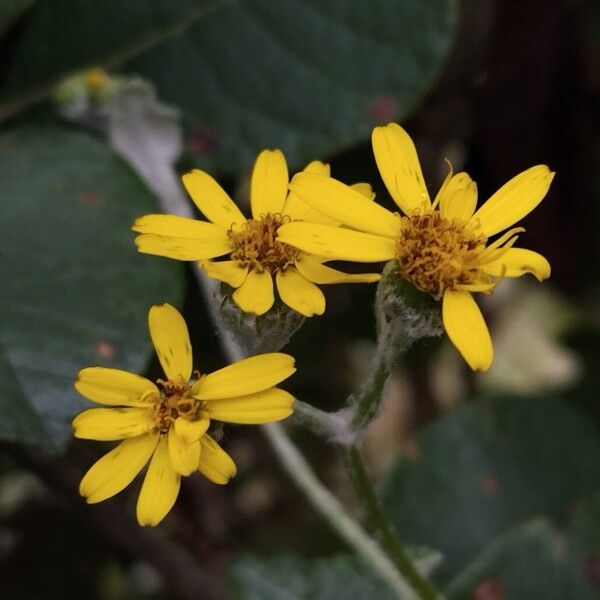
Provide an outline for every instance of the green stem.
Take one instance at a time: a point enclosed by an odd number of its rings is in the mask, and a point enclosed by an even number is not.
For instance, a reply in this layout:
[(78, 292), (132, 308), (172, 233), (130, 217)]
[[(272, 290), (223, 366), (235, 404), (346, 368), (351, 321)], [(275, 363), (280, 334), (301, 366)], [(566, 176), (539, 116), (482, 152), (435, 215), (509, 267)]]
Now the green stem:
[(428, 580), (419, 573), (408, 556), (402, 544), (395, 534), (391, 525), (385, 516), (382, 510), (367, 473), (360, 452), (356, 446), (352, 446), (348, 451), (347, 459), (349, 471), (355, 488), (362, 502), (372, 524), (380, 533), (383, 545), (397, 568), (421, 600), (438, 600), (440, 595)]
[(384, 386), (389, 374), (389, 368), (381, 361), (377, 360), (369, 380), (361, 389), (352, 401), (354, 408), (350, 426), (353, 431), (360, 431), (370, 422), (377, 412), (381, 399)]

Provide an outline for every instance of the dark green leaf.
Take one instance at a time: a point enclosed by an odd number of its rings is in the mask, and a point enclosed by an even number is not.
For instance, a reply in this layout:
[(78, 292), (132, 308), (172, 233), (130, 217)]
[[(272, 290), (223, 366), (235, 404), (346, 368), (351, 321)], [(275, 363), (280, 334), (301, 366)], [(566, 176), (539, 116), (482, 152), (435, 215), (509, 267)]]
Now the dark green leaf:
[[(4, 349), (3, 367), (14, 376), (0, 379), (0, 393), (4, 398), (20, 388), (22, 396), (15, 395), (21, 415), (32, 405), (52, 440), (58, 444), (69, 438), (69, 420), (88, 403), (73, 390), (73, 381), (79, 369), (91, 365), (108, 365), (140, 372), (151, 354), (146, 322), (149, 305), (166, 301), (179, 302), (182, 290), (181, 272), (175, 262), (138, 255), (129, 227), (136, 216), (158, 210), (153, 198), (126, 165), (104, 145), (87, 135), (49, 127), (31, 128), (5, 133), (0, 136), (0, 169), (2, 216), (0, 223), (0, 278), (3, 283), (0, 295), (0, 343)], [(9, 422), (4, 411), (0, 437), (12, 440), (24, 424), (17, 418)]]
[(505, 598), (513, 600), (591, 600), (597, 597), (584, 557), (576, 543), (554, 529), (547, 521), (539, 519), (526, 524), (503, 535), (483, 551), (472, 564), (453, 581), (446, 591), (448, 600), (468, 600), (472, 598)]
[(291, 0), (285, 3), (266, 0), (247, 0), (229, 4), (208, 16), (182, 36), (138, 58), (126, 68), (128, 72), (139, 73), (155, 82), (161, 98), (183, 109), (188, 135), (188, 148), (199, 165), (212, 171), (235, 172), (251, 166), (257, 152), (263, 148), (276, 146), (283, 149), (292, 165), (297, 167), (314, 158), (324, 157), (367, 138), (373, 124), (406, 117), (439, 71), (447, 52), (453, 29), (453, 3), (448, 0), (377, 0)]
[(0, 115), (10, 114), (31, 102), (44, 97), (65, 75), (90, 66), (114, 66), (159, 43), (183, 30), (223, 0), (146, 0), (142, 2), (123, 2), (119, 0), (38, 0), (27, 21), (21, 36), (11, 50), (11, 60), (7, 66), (0, 95)]
[(36, 0), (3, 0), (0, 3), (0, 35), (4, 34), (7, 29), (11, 26), (13, 22), (21, 16)]
[(360, 600), (369, 599), (386, 600), (395, 598), (394, 594), (368, 571), (358, 560), (351, 557), (341, 556), (337, 557), (308, 560), (292, 557), (261, 558), (257, 557), (246, 557), (235, 560), (230, 568), (229, 577), (234, 597), (238, 600), (341, 600)]
[(418, 437), (418, 458), (400, 460), (392, 470), (383, 490), (383, 499), (386, 510), (401, 536), (409, 541), (438, 549), (446, 558), (439, 571), (444, 579), (466, 566), (481, 550), (503, 531), (533, 516), (544, 514), (559, 520), (564, 519), (570, 502), (581, 494), (595, 489), (600, 481), (600, 440), (595, 427), (576, 411), (559, 402), (547, 399), (497, 398), (462, 407), (424, 430)]

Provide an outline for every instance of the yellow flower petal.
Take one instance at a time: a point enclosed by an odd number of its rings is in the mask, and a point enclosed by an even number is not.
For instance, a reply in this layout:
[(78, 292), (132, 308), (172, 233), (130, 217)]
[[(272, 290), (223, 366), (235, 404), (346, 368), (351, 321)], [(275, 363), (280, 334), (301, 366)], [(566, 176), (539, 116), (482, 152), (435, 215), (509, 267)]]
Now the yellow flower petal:
[(229, 398), (249, 394), (268, 389), (286, 379), (296, 371), (293, 357), (283, 353), (264, 353), (244, 359), (202, 377), (193, 387), (192, 392), (194, 397), (200, 400), (207, 401), (223, 398)]
[(550, 171), (546, 165), (537, 165), (519, 174), (510, 180), (488, 199), (485, 203), (473, 216), (470, 222), (471, 227), (480, 226), (482, 233), (489, 237), (509, 227), (524, 217), (538, 205), (546, 194), (554, 177), (554, 173)]
[(444, 295), (442, 305), (442, 314), (444, 327), (450, 339), (466, 361), (473, 370), (486, 371), (491, 365), (493, 358), (493, 351), (492, 344), (488, 329), (480, 310), (470, 292), (447, 290)]
[(481, 266), (481, 270), (490, 275), (497, 277), (519, 277), (528, 273), (532, 274), (540, 281), (549, 278), (551, 273), (551, 268), (549, 262), (541, 254), (527, 249), (519, 248), (510, 248), (497, 260)]
[(79, 491), (81, 495), (85, 497), (88, 503), (97, 503), (113, 496), (125, 488), (141, 470), (150, 458), (156, 447), (159, 436), (157, 432), (127, 439), (122, 442), (115, 448), (98, 460), (88, 471), (80, 483)]
[(263, 150), (257, 157), (251, 177), (250, 194), (251, 209), (253, 217), (257, 218), (268, 213), (282, 213), (287, 194), (289, 178), (285, 157), (279, 149), (273, 150)]
[(200, 267), (205, 271), (208, 277), (224, 282), (234, 288), (238, 287), (245, 281), (248, 271), (247, 267), (242, 267), (239, 261), (212, 261), (206, 260), (199, 262)]
[(153, 412), (152, 408), (92, 408), (84, 411), (74, 418), (72, 423), (74, 430), (74, 436), (78, 438), (105, 441), (119, 440), (144, 434), (155, 428)]
[(151, 338), (161, 365), (168, 379), (179, 384), (187, 383), (192, 373), (192, 353), (188, 330), (184, 319), (174, 307), (168, 304), (152, 305), (148, 315), (148, 321)]
[(210, 175), (203, 171), (196, 169), (182, 176), (183, 183), (190, 196), (198, 208), (211, 222), (221, 226), (228, 230), (233, 223), (244, 223), (246, 219), (237, 206), (229, 196), (215, 180)]
[(361, 231), (392, 237), (396, 237), (400, 230), (400, 220), (391, 212), (366, 197), (361, 193), (337, 180), (317, 174), (302, 172), (295, 176), (290, 185), (291, 192), (298, 195), (300, 199), (327, 216), (343, 224)]
[(138, 523), (142, 526), (155, 526), (164, 518), (174, 505), (180, 489), (180, 475), (173, 470), (169, 457), (167, 436), (162, 436), (151, 461), (139, 494), (136, 511)]
[(320, 315), (324, 313), (325, 309), (325, 297), (319, 288), (300, 274), (295, 268), (289, 268), (284, 272), (278, 272), (276, 278), (277, 288), (282, 301), (292, 309), (307, 317), (311, 317), (316, 314)]
[[(197, 440), (193, 442), (189, 443), (178, 434), (175, 427), (170, 427), (168, 435), (168, 453), (172, 469), (177, 473), (181, 475), (187, 476), (197, 469), (200, 455), (200, 444)], [(181, 418), (176, 419), (181, 421)]]
[(326, 176), (330, 176), (330, 165), (321, 161), (316, 160), (309, 163), (303, 170), (304, 172), (315, 173), (320, 174)]
[(229, 455), (221, 448), (217, 442), (208, 435), (204, 435), (200, 440), (201, 448), (200, 460), (198, 470), (213, 483), (221, 485), (227, 484), (231, 478), (237, 474), (237, 469), (235, 464)]
[(153, 234), (170, 237), (189, 239), (196, 239), (213, 238), (217, 240), (226, 237), (227, 228), (203, 221), (176, 215), (162, 214), (150, 214), (137, 218), (132, 226), (132, 231), (142, 234)]
[(266, 270), (260, 273), (255, 270), (251, 270), (242, 284), (233, 294), (232, 298), (242, 311), (259, 315), (266, 313), (272, 306), (274, 302), (273, 282), (270, 272)]
[(316, 257), (308, 254), (302, 254), (296, 262), (296, 266), (298, 270), (305, 278), (314, 283), (319, 284), (354, 283), (375, 282), (381, 278), (381, 275), (376, 273), (350, 274), (342, 272), (322, 264), (322, 259)]
[(117, 406), (146, 407), (158, 400), (159, 391), (155, 384), (143, 377), (123, 370), (100, 367), (89, 367), (81, 370), (74, 385), (79, 393), (90, 400), (104, 405)]
[(377, 262), (391, 260), (395, 255), (395, 239), (326, 225), (297, 222), (282, 225), (278, 230), (278, 240), (291, 245), (310, 254), (316, 255), (329, 260), (348, 260), (358, 262)]
[(202, 418), (195, 421), (191, 421), (184, 418), (177, 418), (174, 424), (175, 429), (178, 435), (188, 444), (199, 440), (206, 432), (210, 424), (210, 420), (206, 418)]
[(274, 387), (267, 390), (234, 398), (227, 398), (211, 400), (207, 404), (207, 409), (212, 419), (239, 424), (259, 424), (282, 420), (290, 415), (293, 411), (294, 397), (286, 391)]
[(207, 238), (201, 239), (180, 238), (171, 236), (165, 236), (153, 234), (143, 234), (135, 237), (135, 243), (139, 252), (152, 255), (165, 257), (177, 260), (187, 261), (214, 258), (231, 252), (232, 248), (230, 240), (224, 235), (216, 239)]
[(372, 142), (375, 159), (382, 178), (390, 194), (398, 206), (405, 214), (409, 214), (416, 209), (430, 208), (431, 204), (429, 196), (424, 180), (415, 146), (407, 132), (396, 123), (391, 123), (385, 126), (373, 128), (372, 137)]
[(443, 218), (450, 219), (458, 218), (466, 223), (474, 214), (477, 202), (477, 186), (467, 173), (461, 172), (452, 177), (441, 193), (440, 200), (440, 211)]
[(359, 182), (354, 184), (350, 185), (351, 188), (356, 191), (370, 200), (374, 200), (375, 194), (372, 189), (372, 187), (369, 183), (363, 182)]
[[(300, 199), (298, 195), (290, 192), (288, 196), (284, 207), (283, 214), (290, 217), (293, 220), (297, 220), (334, 225), (339, 225), (338, 222), (313, 208)], [(330, 169), (329, 165), (318, 161), (314, 161), (305, 167), (304, 172), (315, 173), (326, 176), (330, 176)]]

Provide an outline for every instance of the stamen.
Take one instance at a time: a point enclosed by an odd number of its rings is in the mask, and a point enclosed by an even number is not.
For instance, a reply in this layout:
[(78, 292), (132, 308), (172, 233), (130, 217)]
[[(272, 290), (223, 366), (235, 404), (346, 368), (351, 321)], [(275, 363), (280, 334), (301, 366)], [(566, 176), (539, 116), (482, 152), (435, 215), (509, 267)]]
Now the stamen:
[(176, 384), (169, 380), (166, 381), (158, 379), (157, 384), (162, 388), (160, 396), (154, 407), (154, 418), (156, 426), (161, 434), (166, 434), (175, 421), (179, 418), (184, 418), (188, 420), (196, 420), (202, 417), (205, 409), (204, 403), (192, 397), (191, 393), (191, 389), (188, 384), (184, 385)]
[(300, 254), (300, 251), (282, 242), (276, 240), (278, 228), (285, 223), (290, 221), (290, 217), (277, 213), (268, 213), (257, 219), (249, 220), (236, 228), (231, 228), (227, 234), (233, 243), (234, 248), (230, 259), (239, 261), (245, 267), (255, 269), (261, 272), (266, 270), (273, 274), (280, 271), (284, 271), (295, 263)]
[(486, 236), (474, 234), (461, 219), (443, 219), (439, 211), (414, 212), (410, 217), (402, 217), (402, 226), (401, 233), (397, 241), (396, 257), (400, 266), (398, 275), (409, 280), (420, 290), (441, 298), (447, 289), (458, 289), (462, 286), (476, 286), (486, 291), (494, 287), (494, 278), (479, 271), (480, 259), (484, 253), (487, 240)]

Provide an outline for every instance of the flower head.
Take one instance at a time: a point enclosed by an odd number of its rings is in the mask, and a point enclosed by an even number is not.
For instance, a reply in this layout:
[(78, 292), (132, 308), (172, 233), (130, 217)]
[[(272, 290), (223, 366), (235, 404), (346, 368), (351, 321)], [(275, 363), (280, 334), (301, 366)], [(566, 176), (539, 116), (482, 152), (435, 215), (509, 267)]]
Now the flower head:
[(236, 474), (236, 466), (229, 456), (207, 432), (211, 419), (240, 424), (257, 424), (280, 420), (292, 414), (293, 397), (275, 386), (295, 372), (293, 357), (279, 353), (262, 354), (245, 359), (210, 374), (192, 373), (192, 353), (187, 327), (179, 312), (167, 303), (151, 307), (148, 317), (151, 338), (166, 376), (155, 383), (136, 374), (112, 368), (92, 367), (80, 370), (75, 386), (82, 396), (107, 407), (87, 409), (73, 420), (74, 437), (104, 441), (123, 440), (119, 445), (95, 463), (86, 474), (80, 484), (80, 493), (92, 504), (113, 496), (125, 488), (150, 460), (137, 503), (137, 517), (140, 525), (157, 525), (170, 510), (178, 495), (181, 477), (199, 471), (214, 483), (225, 484)]
[[(181, 260), (197, 260), (209, 277), (225, 282), (236, 289), (231, 297), (241, 310), (259, 315), (266, 313), (275, 304), (274, 281), (281, 299), (286, 305), (305, 316), (321, 315), (325, 309), (325, 297), (316, 284), (325, 284), (378, 281), (379, 274), (347, 274), (324, 265), (325, 259), (313, 253), (301, 251), (277, 239), (278, 230), (283, 224), (298, 221), (325, 223), (335, 227), (338, 223), (307, 205), (294, 194), (288, 194), (288, 170), (284, 154), (278, 150), (264, 150), (257, 158), (252, 174), (250, 188), (251, 219), (247, 219), (227, 194), (211, 176), (201, 170), (195, 170), (183, 176), (183, 183), (198, 208), (210, 222), (199, 221), (171, 215), (147, 215), (136, 220), (132, 229), (140, 234), (135, 240), (139, 251)], [(315, 160), (306, 167), (305, 172), (329, 176), (329, 166)], [(356, 184), (357, 192), (372, 198), (370, 187), (365, 184)], [(227, 256), (225, 260), (212, 259)]]
[[(395, 260), (398, 265), (397, 275), (442, 301), (442, 316), (446, 332), (471, 367), (476, 370), (488, 370), (493, 358), (492, 343), (483, 317), (471, 294), (475, 292), (491, 293), (501, 279), (531, 273), (541, 281), (550, 276), (550, 267), (547, 260), (538, 253), (513, 246), (524, 228), (511, 226), (535, 208), (547, 193), (554, 174), (544, 165), (537, 165), (519, 174), (503, 186), (477, 210), (477, 186), (465, 172), (454, 174), (451, 169), (432, 203), (425, 183), (414, 144), (408, 134), (396, 123), (374, 129), (372, 139), (375, 158), (384, 183), (402, 214), (392, 212), (366, 199), (341, 182), (321, 174), (301, 173), (294, 178), (290, 186), (291, 192), (309, 205), (352, 229), (334, 228), (321, 224), (288, 223), (279, 228), (278, 239), (305, 252), (312, 252), (331, 260), (348, 260), (367, 262)], [(508, 228), (506, 232), (493, 241), (489, 239)]]

